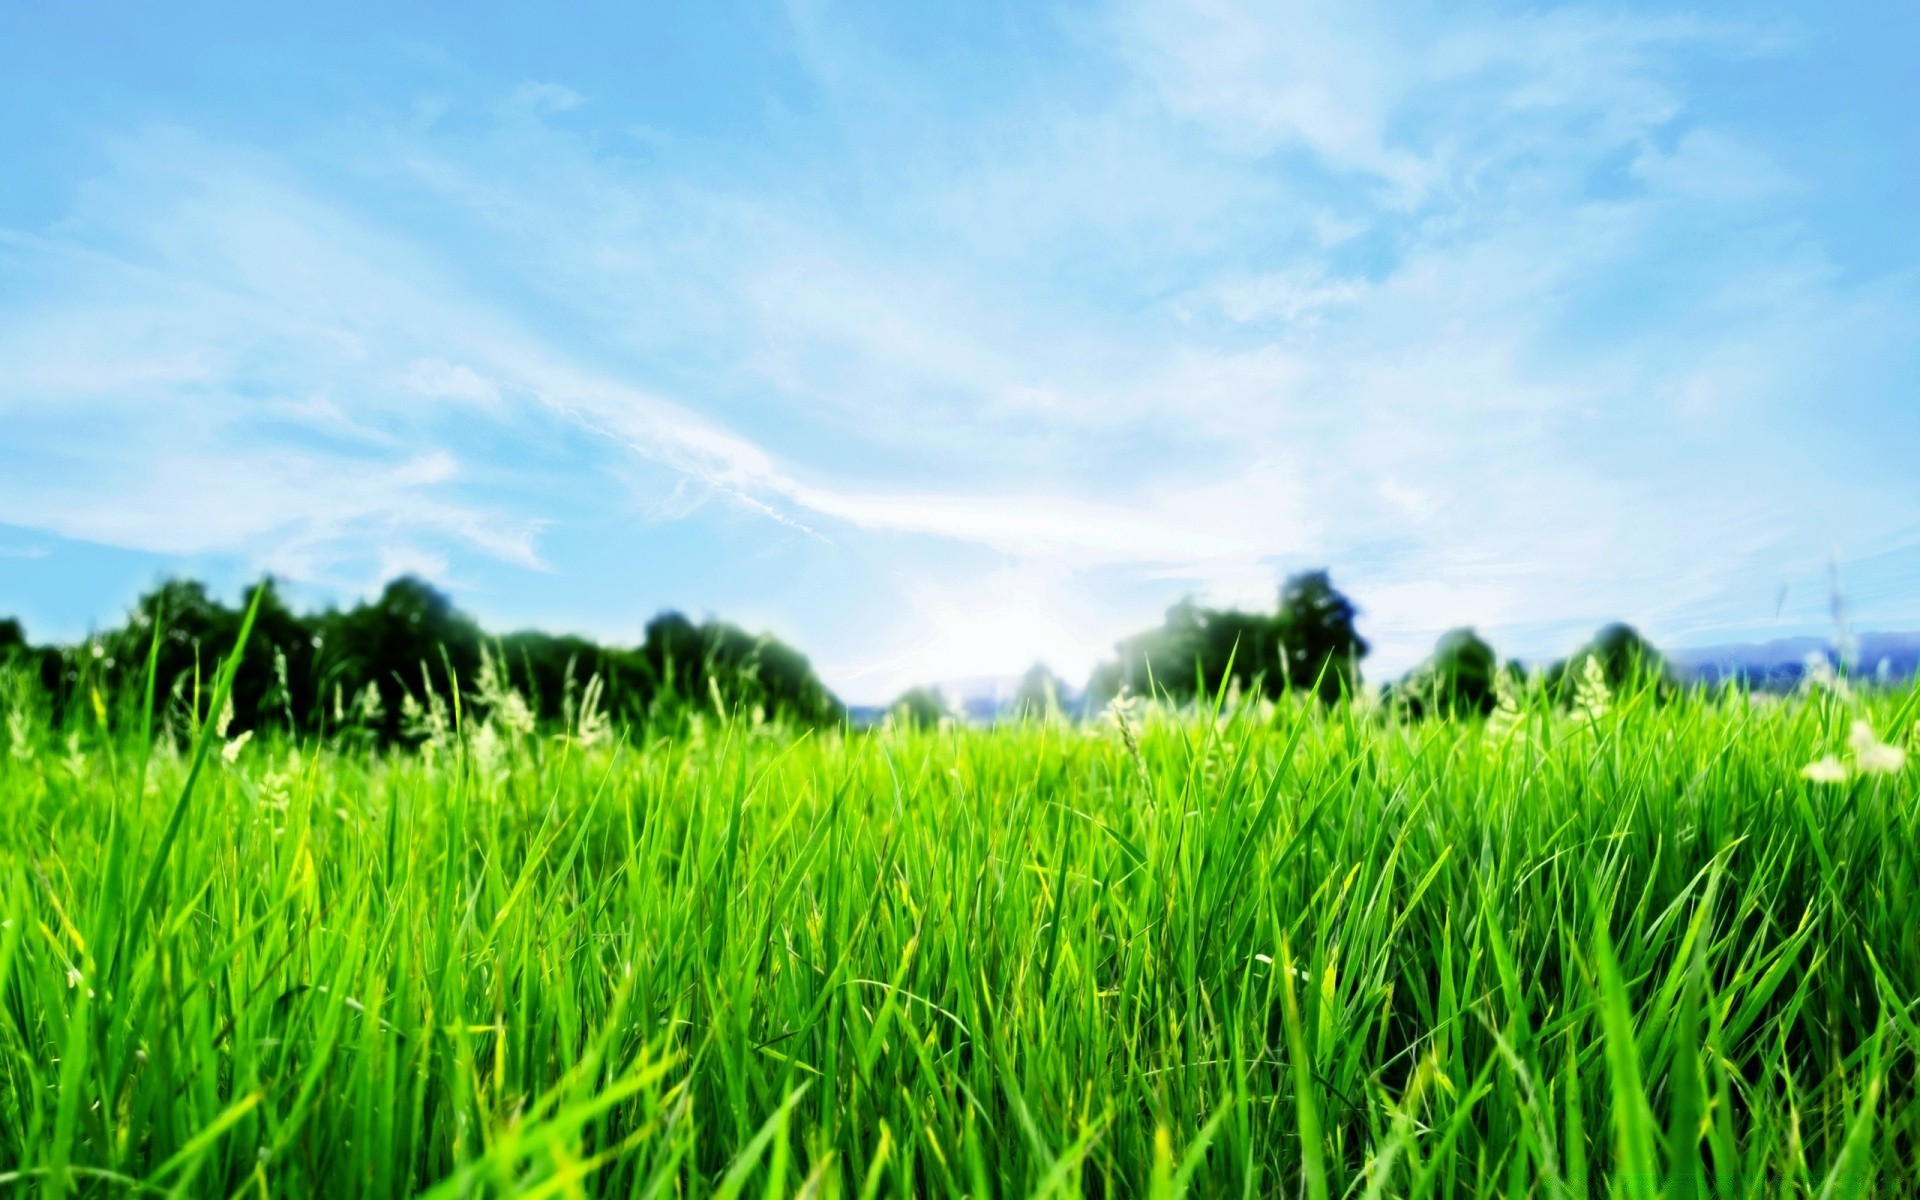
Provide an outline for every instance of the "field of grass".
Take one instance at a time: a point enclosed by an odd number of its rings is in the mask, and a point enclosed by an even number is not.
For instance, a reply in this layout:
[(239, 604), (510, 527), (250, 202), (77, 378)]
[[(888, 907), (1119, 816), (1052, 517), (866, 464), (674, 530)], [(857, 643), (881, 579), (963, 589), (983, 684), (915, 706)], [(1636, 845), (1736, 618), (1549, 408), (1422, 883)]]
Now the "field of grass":
[[(1848, 736), (1860, 719), (1904, 745), (1920, 694), (1896, 690), (1761, 703), (1738, 696), (1612, 697), (1606, 710), (1407, 724), (1353, 705), (1253, 704), (1088, 724), (806, 734), (711, 710), (676, 737), (594, 743), (465, 715), (426, 749), (382, 754), (346, 743), (202, 738), (204, 756), (109, 713), (70, 733), (46, 730), (16, 691), (0, 790), (0, 1181), (46, 1194), (395, 1195), (1295, 1196), (1886, 1195), (1912, 1191), (1920, 1149), (1920, 820), (1912, 770), (1860, 775)], [(1801, 768), (1831, 754), (1842, 782), (1809, 780)]]

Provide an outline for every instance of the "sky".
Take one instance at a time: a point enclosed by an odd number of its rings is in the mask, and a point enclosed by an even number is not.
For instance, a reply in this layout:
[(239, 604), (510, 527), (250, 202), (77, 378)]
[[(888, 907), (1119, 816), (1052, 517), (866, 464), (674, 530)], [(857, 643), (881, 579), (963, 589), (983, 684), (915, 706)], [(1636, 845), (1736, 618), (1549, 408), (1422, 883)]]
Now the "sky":
[(1359, 606), (1373, 679), (1406, 670), (1450, 627), (1473, 624), (1505, 654), (1545, 660), (1617, 617), (1671, 646), (1757, 640), (1828, 629), (1835, 581), (1856, 629), (1920, 629), (1920, 6), (1887, 3), (1634, 5), (1149, 0), (401, 5), (10, 1), (0, 10), (0, 605), (46, 641), (114, 623), (161, 576), (193, 574), (226, 593), (270, 571), (304, 604), (352, 603), (402, 572), (425, 576), (495, 630), (535, 626), (628, 643), (660, 609), (719, 616), (796, 644), (846, 700), (882, 701), (912, 683), (1015, 673), (1040, 659), (1073, 682), (1177, 599), (1268, 608), (1286, 574), (1323, 566)]

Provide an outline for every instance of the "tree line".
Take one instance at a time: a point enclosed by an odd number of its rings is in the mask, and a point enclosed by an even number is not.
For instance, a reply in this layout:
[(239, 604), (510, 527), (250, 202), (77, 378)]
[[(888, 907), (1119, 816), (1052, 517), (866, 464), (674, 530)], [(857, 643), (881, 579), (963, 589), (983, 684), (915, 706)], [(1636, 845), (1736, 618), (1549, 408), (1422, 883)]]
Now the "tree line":
[(32, 646), (17, 620), (0, 621), (0, 660), (22, 664), (39, 682), (60, 723), (94, 705), (123, 704), (144, 684), (149, 653), (153, 654), (156, 717), (183, 716), (189, 727), (219, 662), (235, 644), (246, 609), (258, 600), (258, 612), (232, 689), (230, 722), (235, 730), (277, 728), (299, 733), (355, 732), (382, 743), (402, 741), (427, 707), (486, 695), (490, 674), (527, 705), (529, 718), (542, 723), (573, 722), (590, 705), (606, 719), (635, 729), (677, 722), (695, 708), (713, 706), (808, 725), (837, 723), (845, 712), (802, 654), (771, 637), (753, 635), (732, 624), (664, 611), (647, 624), (638, 647), (605, 646), (586, 638), (529, 631), (490, 636), (444, 594), (415, 577), (391, 581), (372, 601), (305, 614), (290, 609), (270, 578), (246, 588), (237, 607), (223, 604), (197, 581), (171, 580), (139, 598), (125, 622), (72, 646)]
[[(1209, 608), (1185, 598), (1168, 609), (1161, 625), (1118, 642), (1116, 657), (1096, 668), (1080, 698), (1080, 710), (1091, 713), (1125, 692), (1185, 703), (1233, 694), (1277, 699), (1287, 692), (1311, 693), (1327, 703), (1356, 693), (1361, 685), (1360, 664), (1371, 648), (1355, 627), (1359, 608), (1335, 587), (1328, 571), (1296, 573), (1283, 583), (1271, 613)], [(1492, 646), (1469, 627), (1443, 633), (1430, 656), (1405, 676), (1381, 689), (1381, 698), (1411, 718), (1481, 716), (1493, 712), (1503, 675), (1517, 691), (1528, 675), (1519, 661), (1500, 662)], [(1541, 683), (1555, 702), (1572, 703), (1589, 664), (1610, 691), (1648, 689), (1656, 695), (1670, 694), (1678, 681), (1656, 648), (1629, 625), (1605, 625), (1587, 644), (1543, 670)], [(1066, 683), (1038, 663), (1020, 680), (1010, 707), (1017, 716), (1065, 710)], [(897, 701), (892, 711), (898, 719), (921, 725), (940, 719), (945, 711), (937, 692), (917, 687)]]
[[(403, 576), (369, 602), (304, 614), (289, 608), (270, 577), (245, 589), (238, 606), (225, 605), (194, 580), (171, 580), (140, 597), (123, 623), (70, 646), (33, 646), (16, 620), (0, 620), (0, 664), (13, 663), (38, 680), (56, 721), (133, 695), (153, 654), (155, 716), (197, 720), (202, 688), (236, 641), (246, 607), (259, 603), (226, 716), (235, 730), (279, 728), (298, 733), (357, 733), (382, 744), (408, 740), (425, 706), (456, 697), (481, 705), (512, 691), (536, 723), (574, 725), (587, 707), (628, 728), (660, 729), (710, 706), (813, 727), (842, 722), (848, 711), (817, 676), (806, 657), (778, 640), (714, 619), (696, 623), (678, 612), (663, 612), (648, 623), (637, 647), (606, 646), (587, 638), (530, 631), (491, 636), (441, 592), (417, 578)], [(1010, 709), (1015, 717), (1070, 711), (1096, 712), (1122, 694), (1153, 696), (1179, 703), (1233, 694), (1271, 698), (1298, 691), (1331, 702), (1356, 693), (1368, 644), (1355, 627), (1359, 610), (1322, 569), (1286, 578), (1272, 613), (1214, 609), (1184, 599), (1170, 608), (1160, 626), (1122, 640), (1079, 692), (1038, 664), (1021, 680)], [(1517, 686), (1526, 674), (1468, 627), (1444, 633), (1429, 658), (1381, 694), (1408, 717), (1461, 717), (1492, 712), (1504, 677)], [(1629, 626), (1615, 624), (1543, 673), (1544, 685), (1555, 699), (1569, 703), (1591, 668), (1610, 689), (1648, 685), (1661, 694), (1676, 684), (1656, 649)], [(920, 686), (897, 698), (887, 713), (902, 724), (931, 725), (949, 714), (938, 691)]]
[[(1087, 692), (1101, 701), (1125, 688), (1181, 700), (1233, 691), (1275, 698), (1289, 691), (1308, 691), (1330, 702), (1360, 687), (1360, 664), (1371, 648), (1355, 627), (1359, 608), (1334, 586), (1327, 570), (1294, 574), (1283, 583), (1272, 613), (1204, 608), (1186, 599), (1169, 609), (1161, 626), (1120, 642), (1118, 659), (1096, 669)], [(1429, 659), (1383, 690), (1383, 696), (1417, 716), (1485, 714), (1494, 708), (1501, 673), (1518, 682), (1527, 674), (1516, 660), (1501, 665), (1493, 648), (1471, 628), (1458, 628), (1441, 635)], [(1590, 658), (1611, 690), (1644, 684), (1670, 689), (1675, 678), (1657, 650), (1629, 625), (1613, 624), (1602, 628), (1590, 642), (1543, 671), (1543, 684), (1554, 697), (1570, 700)]]

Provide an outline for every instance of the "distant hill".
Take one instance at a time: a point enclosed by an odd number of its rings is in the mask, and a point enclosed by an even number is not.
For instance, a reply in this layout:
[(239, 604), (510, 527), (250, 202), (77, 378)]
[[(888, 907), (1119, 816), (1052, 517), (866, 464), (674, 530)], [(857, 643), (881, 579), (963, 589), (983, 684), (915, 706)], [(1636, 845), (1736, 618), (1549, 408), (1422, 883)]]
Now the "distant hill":
[[(1836, 657), (1831, 641), (1824, 638), (1808, 636), (1778, 639), (1761, 643), (1731, 644), (1666, 651), (1667, 660), (1689, 681), (1713, 683), (1736, 679), (1758, 689), (1789, 691), (1801, 682), (1810, 656)], [(1920, 633), (1867, 633), (1857, 637), (1856, 674), (1872, 678), (1908, 679), (1920, 672)]]

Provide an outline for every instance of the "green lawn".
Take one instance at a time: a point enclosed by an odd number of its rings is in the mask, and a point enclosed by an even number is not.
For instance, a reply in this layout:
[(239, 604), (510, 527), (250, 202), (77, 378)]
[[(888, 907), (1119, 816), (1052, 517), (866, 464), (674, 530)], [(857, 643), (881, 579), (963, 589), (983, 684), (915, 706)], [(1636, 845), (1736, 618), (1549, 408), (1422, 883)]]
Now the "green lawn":
[[(1300, 704), (994, 729), (807, 734), (709, 710), (679, 737), (591, 745), (475, 720), (423, 751), (380, 754), (346, 744), (208, 738), (197, 780), (191, 749), (94, 719), (70, 738), (15, 710), (0, 775), (0, 1173), (17, 1190), (210, 1195), (1211, 1195), (1290, 1196), (1883, 1195), (1909, 1190), (1920, 1153), (1920, 851), (1914, 767), (1860, 774), (1899, 755), (1848, 746), (1857, 719), (1904, 747), (1920, 692), (1787, 699), (1612, 697), (1606, 711), (1403, 724), (1378, 711)], [(1844, 782), (1803, 779), (1802, 767), (1831, 754)]]

